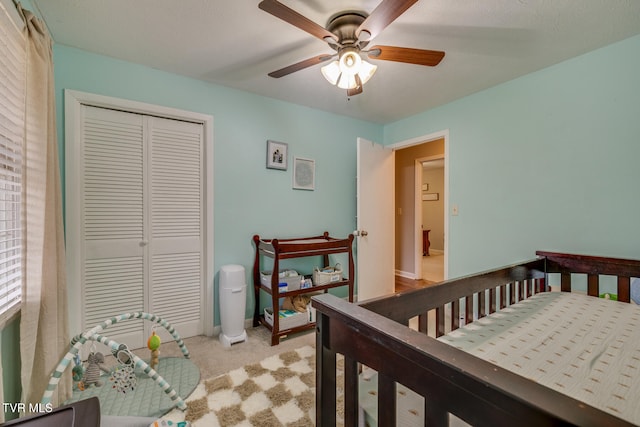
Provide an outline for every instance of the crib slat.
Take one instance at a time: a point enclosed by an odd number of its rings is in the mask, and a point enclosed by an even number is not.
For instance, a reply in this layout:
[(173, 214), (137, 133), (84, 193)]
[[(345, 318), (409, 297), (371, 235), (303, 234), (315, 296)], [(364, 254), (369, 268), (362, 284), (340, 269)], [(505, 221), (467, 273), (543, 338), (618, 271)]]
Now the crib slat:
[(561, 291), (564, 292), (571, 292), (571, 274), (569, 273), (563, 273), (565, 272), (561, 273)]
[(515, 304), (516, 300), (516, 283), (518, 282), (512, 282), (507, 285), (509, 289), (509, 304), (511, 305)]
[(435, 309), (436, 317), (436, 337), (444, 336), (445, 332), (445, 324), (444, 307), (440, 306), (442, 307), (438, 307)]
[(344, 425), (358, 425), (358, 374), (358, 364), (355, 359), (345, 356), (344, 361), (344, 380), (345, 382), (344, 387), (345, 391), (344, 396)]
[(488, 315), (487, 311), (486, 296), (486, 291), (481, 291), (483, 292), (478, 293), (478, 318), (482, 318)]
[(506, 290), (507, 286), (505, 285), (503, 285), (498, 288), (500, 288), (500, 292), (499, 309), (502, 309), (506, 307)]
[(489, 291), (489, 314), (495, 313), (496, 309), (496, 289), (494, 288), (490, 288)]
[(516, 295), (516, 301), (520, 301), (524, 299), (524, 288), (525, 284), (524, 281), (519, 281), (514, 283), (514, 288)]
[(320, 313), (316, 320), (316, 423), (320, 426), (335, 427), (336, 423), (336, 352), (326, 347), (325, 344), (329, 342), (330, 325), (328, 316), (322, 313)]
[(428, 402), (428, 399), (425, 399), (424, 412), (425, 413), (424, 424), (425, 427), (445, 427), (449, 426), (449, 417), (448, 412), (442, 409), (439, 405), (432, 403), (431, 406)]
[(473, 314), (473, 297), (472, 295), (465, 297), (465, 315), (464, 324), (468, 324), (472, 322), (474, 317)]
[(452, 313), (451, 314), (451, 326), (452, 330), (455, 330), (459, 328), (460, 324), (459, 317), (460, 317), (459, 308), (460, 305), (459, 300), (454, 300), (451, 304)]
[(537, 287), (537, 288), (534, 287), (535, 294), (536, 293), (546, 292), (547, 290), (546, 282), (544, 278), (538, 278), (540, 279), (535, 279), (535, 280)]
[(617, 287), (618, 301), (629, 303), (630, 301), (630, 277), (618, 276)]
[(418, 317), (418, 331), (423, 333), (428, 336), (428, 311), (427, 313), (421, 314)]
[[(396, 427), (396, 382), (391, 378), (382, 373), (378, 373), (378, 426), (383, 427)], [(357, 425), (355, 424), (345, 424), (346, 425)]]
[(587, 292), (589, 296), (598, 296), (599, 294), (599, 276), (594, 274), (589, 274), (588, 277), (588, 288)]

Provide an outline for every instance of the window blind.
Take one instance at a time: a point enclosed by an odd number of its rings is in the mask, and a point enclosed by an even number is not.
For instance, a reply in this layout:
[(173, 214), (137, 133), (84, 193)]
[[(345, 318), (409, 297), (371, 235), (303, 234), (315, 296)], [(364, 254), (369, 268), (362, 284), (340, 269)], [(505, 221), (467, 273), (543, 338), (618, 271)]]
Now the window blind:
[(22, 192), (22, 173), (25, 109), (25, 71), (26, 63), (25, 40), (21, 29), (17, 27), (10, 15), (13, 11), (7, 9), (4, 2), (0, 2), (0, 58), (4, 58), (0, 63), (0, 326), (20, 308), (22, 288), (22, 227), (21, 214)]

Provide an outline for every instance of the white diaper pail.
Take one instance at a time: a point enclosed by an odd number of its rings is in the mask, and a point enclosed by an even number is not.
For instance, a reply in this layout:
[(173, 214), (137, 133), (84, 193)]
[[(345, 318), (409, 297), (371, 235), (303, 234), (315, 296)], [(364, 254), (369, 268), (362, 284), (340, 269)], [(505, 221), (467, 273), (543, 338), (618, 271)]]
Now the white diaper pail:
[(219, 299), (221, 328), (222, 330), (219, 336), (220, 342), (226, 347), (230, 347), (232, 344), (244, 341), (248, 338), (244, 326), (245, 317), (246, 295), (245, 268), (240, 265), (226, 265), (221, 267), (219, 277)]

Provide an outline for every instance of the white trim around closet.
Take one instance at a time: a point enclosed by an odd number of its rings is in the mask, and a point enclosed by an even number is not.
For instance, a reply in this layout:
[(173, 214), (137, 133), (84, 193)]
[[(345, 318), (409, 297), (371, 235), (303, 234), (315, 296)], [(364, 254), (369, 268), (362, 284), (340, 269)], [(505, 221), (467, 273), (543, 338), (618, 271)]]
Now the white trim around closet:
[[(65, 90), (65, 140), (70, 141), (80, 136), (80, 111), (82, 105), (106, 108), (203, 124), (204, 128), (205, 147), (205, 211), (206, 261), (204, 265), (205, 277), (203, 324), (204, 334), (208, 336), (214, 336), (214, 254), (213, 187), (213, 116), (204, 114), (134, 101), (71, 90)], [(79, 331), (81, 326), (80, 306), (82, 308), (80, 278), (69, 277), (68, 302), (72, 308), (69, 312), (70, 331)], [(81, 194), (77, 187), (81, 181), (79, 176), (66, 175), (65, 180), (65, 193), (68, 198), (66, 206), (79, 205), (79, 200), (71, 200)], [(66, 246), (80, 247), (81, 236), (77, 233), (78, 227), (66, 227)], [(65, 162), (79, 162), (79, 151), (71, 148), (71, 144), (65, 144)], [(77, 224), (80, 220), (77, 212), (67, 209), (65, 216), (65, 224)], [(78, 261), (67, 258), (68, 274), (75, 274), (79, 270)]]

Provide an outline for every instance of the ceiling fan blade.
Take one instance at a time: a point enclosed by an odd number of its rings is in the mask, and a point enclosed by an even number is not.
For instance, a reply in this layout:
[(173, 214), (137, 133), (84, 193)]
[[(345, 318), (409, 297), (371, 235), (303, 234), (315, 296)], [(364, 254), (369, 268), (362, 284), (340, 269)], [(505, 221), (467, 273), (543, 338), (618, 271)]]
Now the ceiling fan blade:
[(361, 41), (367, 41), (374, 38), (385, 28), (396, 19), (410, 7), (419, 0), (383, 0), (363, 22), (356, 31), (356, 36)]
[(347, 96), (354, 96), (359, 94), (363, 92), (363, 85), (359, 76), (356, 73), (355, 77), (356, 83), (356, 87), (352, 89), (347, 89)]
[(359, 86), (353, 89), (347, 89), (347, 96), (354, 96), (359, 94), (363, 92), (362, 86)]
[(406, 63), (428, 66), (435, 66), (439, 64), (445, 55), (445, 52), (441, 51), (427, 50), (407, 48), (392, 46), (387, 46), (379, 45), (373, 47), (367, 51), (368, 55), (371, 59), (385, 60)]
[(279, 78), (295, 72), (326, 61), (332, 58), (337, 55), (319, 55), (302, 61), (283, 68), (272, 72), (267, 75), (274, 78)]
[(321, 26), (302, 15), (290, 8), (275, 0), (264, 0), (259, 3), (258, 7), (268, 13), (283, 20), (288, 23), (299, 28), (316, 37), (322, 40), (329, 38), (338, 42), (338, 37)]

